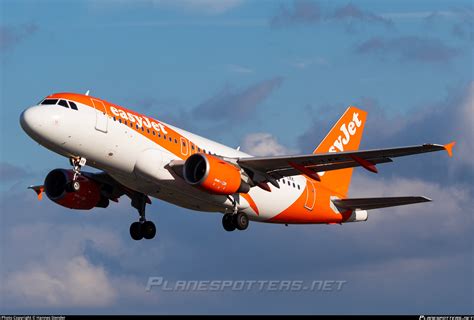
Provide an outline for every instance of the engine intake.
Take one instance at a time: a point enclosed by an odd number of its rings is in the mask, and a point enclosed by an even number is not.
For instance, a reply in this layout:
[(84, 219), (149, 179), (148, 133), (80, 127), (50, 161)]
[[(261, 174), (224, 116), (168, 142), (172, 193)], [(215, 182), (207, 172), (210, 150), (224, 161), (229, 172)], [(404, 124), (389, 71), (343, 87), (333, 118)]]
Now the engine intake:
[(96, 182), (82, 175), (79, 176), (77, 181), (80, 183), (80, 189), (77, 191), (72, 191), (71, 184), (74, 174), (72, 170), (58, 169), (53, 169), (46, 177), (44, 183), (45, 192), (48, 198), (59, 205), (72, 209), (85, 210), (89, 210), (95, 207), (100, 207), (104, 208), (108, 206), (109, 200), (101, 195), (101, 186)]
[(198, 187), (210, 193), (224, 195), (228, 195), (236, 193), (248, 193), (250, 189), (250, 186), (242, 180), (242, 174), (240, 168), (236, 165), (214, 156), (200, 153), (197, 153), (190, 156), (185, 162), (183, 168), (183, 175), (186, 182), (190, 184)]

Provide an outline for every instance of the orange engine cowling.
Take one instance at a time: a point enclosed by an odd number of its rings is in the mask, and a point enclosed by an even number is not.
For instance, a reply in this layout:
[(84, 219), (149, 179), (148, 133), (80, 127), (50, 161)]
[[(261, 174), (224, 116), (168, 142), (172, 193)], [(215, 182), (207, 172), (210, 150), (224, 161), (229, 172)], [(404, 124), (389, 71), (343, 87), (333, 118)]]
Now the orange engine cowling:
[(108, 206), (109, 200), (101, 195), (100, 185), (96, 182), (82, 175), (79, 176), (77, 181), (80, 183), (80, 189), (77, 191), (73, 191), (70, 186), (73, 179), (74, 174), (72, 170), (58, 169), (54, 169), (46, 176), (44, 184), (45, 192), (49, 199), (62, 206), (72, 209), (85, 210), (89, 210), (95, 207), (100, 207), (104, 208)]
[(238, 193), (248, 193), (250, 189), (250, 186), (242, 180), (242, 175), (239, 167), (217, 157), (210, 155), (201, 153), (197, 153), (190, 156), (185, 162), (183, 169), (183, 174), (187, 183), (198, 187), (212, 194), (227, 195)]

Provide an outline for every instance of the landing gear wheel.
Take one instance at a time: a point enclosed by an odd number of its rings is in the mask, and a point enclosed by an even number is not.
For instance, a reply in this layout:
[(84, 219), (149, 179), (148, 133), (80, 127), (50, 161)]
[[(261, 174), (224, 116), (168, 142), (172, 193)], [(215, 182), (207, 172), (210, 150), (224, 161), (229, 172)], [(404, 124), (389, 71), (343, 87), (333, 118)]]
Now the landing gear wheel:
[(76, 192), (80, 190), (80, 183), (77, 181), (71, 181), (66, 187), (66, 191), (71, 192)]
[(139, 240), (143, 239), (142, 228), (142, 224), (138, 222), (135, 222), (131, 224), (130, 229), (130, 234), (132, 238), (133, 239), (138, 241)]
[(156, 233), (156, 229), (155, 224), (151, 221), (145, 221), (141, 226), (141, 232), (142, 234), (145, 239), (152, 239), (155, 237)]
[(138, 210), (139, 216), (139, 221), (132, 224), (130, 228), (130, 232), (131, 236), (134, 240), (149, 239), (153, 239), (156, 234), (156, 229), (155, 224), (151, 221), (147, 221), (145, 216), (145, 212), (146, 204), (151, 204), (151, 201), (148, 196), (142, 193), (136, 193), (131, 197), (132, 203), (132, 207)]
[(234, 231), (236, 228), (233, 222), (233, 218), (232, 214), (227, 213), (226, 215), (225, 213), (222, 219), (222, 223), (223, 227), (226, 231)]
[(80, 183), (77, 181), (73, 181), (71, 187), (72, 187), (72, 191), (73, 190), (76, 192), (80, 190)]
[(249, 219), (247, 215), (245, 213), (241, 212), (234, 215), (233, 216), (233, 223), (236, 229), (237, 228), (239, 230), (246, 230), (249, 224)]

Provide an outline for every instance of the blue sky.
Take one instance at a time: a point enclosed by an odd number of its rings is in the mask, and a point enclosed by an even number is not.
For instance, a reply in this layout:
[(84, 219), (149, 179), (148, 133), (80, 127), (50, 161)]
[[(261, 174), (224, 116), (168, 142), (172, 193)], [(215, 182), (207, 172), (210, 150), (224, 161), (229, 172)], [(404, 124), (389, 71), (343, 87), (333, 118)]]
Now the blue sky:
[[(0, 312), (87, 313), (474, 313), (473, 188), (474, 151), (473, 10), (472, 1), (269, 1), (233, 0), (132, 1), (122, 0), (86, 1), (2, 1), (0, 5), (0, 54), (1, 60), (0, 113), (0, 258)], [(286, 228), (276, 225), (254, 224), (245, 232), (227, 234), (221, 227), (219, 215), (193, 213), (156, 200), (148, 211), (159, 232), (155, 241), (130, 241), (127, 227), (137, 217), (125, 197), (118, 205), (85, 213), (69, 211), (46, 200), (38, 203), (25, 186), (41, 183), (50, 169), (69, 166), (67, 160), (38, 146), (23, 133), (17, 121), (21, 111), (52, 92), (85, 92), (136, 110), (254, 154), (308, 153), (316, 146), (349, 103), (370, 111), (362, 148), (372, 148), (458, 140), (453, 160), (443, 154), (423, 155), (382, 166), (377, 176), (356, 169), (351, 196), (425, 195), (435, 200), (430, 204), (375, 211), (366, 223), (338, 226), (298, 226)], [(148, 276), (164, 276), (170, 280), (337, 279), (348, 281), (343, 291), (330, 293), (276, 293), (266, 292), (184, 293), (144, 292)]]

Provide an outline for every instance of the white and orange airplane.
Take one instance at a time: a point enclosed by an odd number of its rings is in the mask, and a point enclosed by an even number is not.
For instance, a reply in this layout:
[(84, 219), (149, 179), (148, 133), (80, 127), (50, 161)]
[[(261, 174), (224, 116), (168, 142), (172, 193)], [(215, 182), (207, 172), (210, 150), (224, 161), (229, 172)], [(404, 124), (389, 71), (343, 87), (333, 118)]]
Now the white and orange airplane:
[[(376, 173), (376, 164), (391, 162), (394, 157), (444, 150), (451, 156), (455, 141), (446, 145), (427, 144), (416, 146), (358, 151), (366, 120), (367, 112), (350, 106), (312, 154), (254, 157), (250, 155), (101, 99), (92, 97), (87, 94), (63, 93), (53, 94), (23, 112), (20, 117), (21, 126), (29, 136), (43, 146), (71, 160), (72, 169), (55, 169), (48, 173), (42, 186), (31, 186), (41, 200), (43, 192), (55, 203), (71, 209), (87, 210), (97, 207), (106, 208), (111, 200), (115, 202), (125, 194), (131, 199), (131, 205), (138, 210), (139, 220), (130, 225), (130, 236), (136, 240), (153, 238), (156, 233), (155, 225), (145, 218), (145, 206), (151, 203), (149, 196), (192, 210), (223, 213), (222, 223), (225, 231), (246, 230), (250, 221), (287, 224), (340, 224), (348, 222), (367, 221), (367, 210), (431, 201), (427, 198), (418, 196), (373, 198), (347, 198), (353, 167), (361, 167)], [(88, 165), (100, 169), (100, 173), (80, 172), (86, 161)]]

